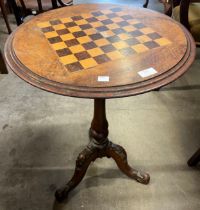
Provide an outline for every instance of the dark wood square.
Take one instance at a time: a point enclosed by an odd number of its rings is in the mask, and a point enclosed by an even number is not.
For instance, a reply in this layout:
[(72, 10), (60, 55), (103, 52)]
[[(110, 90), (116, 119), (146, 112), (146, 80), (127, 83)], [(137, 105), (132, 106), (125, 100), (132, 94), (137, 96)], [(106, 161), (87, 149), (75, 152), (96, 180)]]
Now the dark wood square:
[(94, 42), (88, 42), (81, 45), (87, 50), (92, 49), (98, 47)]
[(126, 33), (126, 31), (124, 29), (120, 28), (115, 28), (117, 29), (113, 29), (112, 32), (113, 32), (117, 35), (124, 33)]
[(145, 25), (141, 23), (136, 23), (138, 24), (134, 24), (134, 27), (138, 29), (144, 28), (145, 26)]
[(59, 57), (61, 57), (72, 54), (72, 52), (67, 48), (63, 48), (65, 49), (56, 50), (57, 53)]
[(113, 35), (115, 36), (108, 37), (107, 40), (110, 40), (108, 41), (112, 43), (119, 42), (121, 40), (117, 35)]
[(102, 54), (104, 55), (98, 55), (100, 56), (93, 57), (98, 64), (101, 64), (107, 62), (111, 60), (106, 54)]
[(59, 20), (58, 19), (54, 20), (52, 20), (48, 21), (52, 24), (50, 25), (57, 25), (63, 23)]
[(81, 37), (86, 36), (86, 33), (83, 31), (79, 31), (77, 32), (73, 32), (73, 35), (77, 38)]
[(110, 19), (105, 19), (107, 20), (100, 21), (105, 25), (112, 24), (114, 22)]
[(70, 18), (74, 21), (77, 21), (83, 19), (83, 17), (81, 16), (74, 16)]
[(97, 22), (98, 20), (98, 19), (94, 17), (89, 17), (91, 18), (86, 18), (86, 19), (89, 23), (93, 22)]
[(153, 33), (151, 33), (147, 35), (149, 37), (154, 40), (162, 37), (157, 33), (155, 32)]
[(43, 33), (55, 31), (53, 30), (55, 29), (51, 26), (47, 27), (41, 29)]
[(116, 48), (111, 44), (107, 44), (109, 45), (105, 45), (100, 48), (106, 53), (111, 52), (116, 50)]
[(159, 47), (159, 43), (158, 45), (157, 43), (153, 41), (148, 41), (150, 42), (146, 42), (142, 44), (146, 46), (150, 49), (154, 49), (153, 48)]
[(95, 34), (89, 35), (89, 37), (93, 40), (97, 40), (103, 38), (103, 36), (101, 34), (97, 33)]
[(64, 24), (67, 28), (76, 26), (78, 25), (74, 22), (66, 22), (68, 23), (64, 23)]
[(120, 21), (122, 22), (118, 22), (117, 25), (119, 25), (121, 27), (131, 25), (126, 21)]
[(66, 40), (65, 43), (68, 47), (74, 46), (80, 44), (77, 39), (72, 39), (70, 40)]
[(106, 31), (110, 29), (109, 28), (105, 26), (100, 26), (95, 28), (100, 32)]
[(96, 12), (92, 12), (92, 15), (97, 17), (100, 16), (104, 15), (102, 12), (98, 11)]
[(91, 57), (89, 53), (86, 51), (82, 52), (73, 54), (77, 57), (78, 60), (83, 60)]
[(83, 30), (89, 29), (93, 27), (89, 24), (82, 24), (84, 25), (79, 25), (79, 27)]
[(62, 35), (70, 33), (70, 32), (67, 28), (66, 29), (62, 29), (55, 31), (60, 35)]
[(76, 71), (83, 70), (84, 69), (82, 65), (78, 62), (76, 62), (69, 64), (65, 65), (70, 72), (75, 72)]
[(143, 33), (141, 31), (137, 30), (130, 32), (127, 33), (129, 34), (133, 36), (133, 37), (137, 37), (143, 35)]
[(49, 42), (52, 44), (60, 42), (62, 42), (62, 38), (61, 40), (60, 36), (55, 36), (57, 37), (48, 38)]

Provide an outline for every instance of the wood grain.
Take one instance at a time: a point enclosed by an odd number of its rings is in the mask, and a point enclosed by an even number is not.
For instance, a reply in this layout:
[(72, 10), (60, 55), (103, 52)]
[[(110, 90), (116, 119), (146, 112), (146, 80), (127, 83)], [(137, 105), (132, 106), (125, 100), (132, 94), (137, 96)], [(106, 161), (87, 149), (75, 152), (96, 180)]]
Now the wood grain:
[[(78, 15), (85, 13), (90, 13), (96, 11), (106, 10), (118, 7), (118, 5), (104, 4), (89, 4), (85, 5), (79, 5), (59, 9), (47, 12), (37, 16), (21, 26), (11, 35), (7, 41), (5, 50), (6, 60), (13, 71), (19, 76), (31, 84), (45, 90), (59, 94), (77, 97), (96, 98), (108, 98), (121, 97), (139, 94), (161, 87), (175, 80), (185, 72), (192, 63), (195, 57), (195, 45), (193, 39), (185, 28), (168, 17), (159, 13), (150, 10), (124, 6), (120, 5), (120, 7), (125, 13), (133, 16), (136, 20), (160, 34), (161, 36), (170, 41), (170, 44), (149, 50), (145, 52), (124, 57), (123, 59), (119, 59), (100, 64), (91, 68), (73, 72), (69, 72), (59, 59), (59, 57), (49, 44), (48, 41), (38, 26), (39, 23), (55, 19), (65, 18)], [(158, 73), (151, 76), (143, 78), (137, 72), (151, 67), (155, 68)], [(98, 82), (98, 76), (109, 76), (109, 82)]]

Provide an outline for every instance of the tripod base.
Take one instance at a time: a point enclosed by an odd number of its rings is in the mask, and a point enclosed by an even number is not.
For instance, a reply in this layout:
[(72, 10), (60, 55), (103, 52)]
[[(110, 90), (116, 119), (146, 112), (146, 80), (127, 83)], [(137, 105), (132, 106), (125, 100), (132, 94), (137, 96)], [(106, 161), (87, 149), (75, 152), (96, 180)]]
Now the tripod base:
[(89, 134), (90, 138), (90, 142), (87, 146), (78, 156), (76, 163), (75, 171), (73, 176), (69, 182), (62, 188), (57, 190), (55, 194), (57, 201), (63, 201), (67, 196), (69, 192), (73, 189), (80, 183), (84, 176), (91, 162), (99, 158), (105, 157), (114, 159), (119, 169), (125, 174), (129, 177), (143, 184), (149, 184), (150, 177), (147, 173), (141, 172), (137, 170), (130, 167), (127, 161), (127, 155), (125, 150), (119, 145), (117, 145), (108, 140), (108, 123), (106, 118), (105, 99), (94, 99), (94, 114)]
[(94, 162), (96, 158), (100, 158), (105, 157), (110, 158), (110, 157), (114, 159), (117, 165), (121, 171), (129, 177), (143, 184), (148, 184), (150, 180), (150, 178), (149, 174), (142, 172), (139, 171), (130, 167), (127, 161), (127, 155), (125, 150), (119, 145), (117, 145), (113, 143), (107, 139), (101, 144), (98, 143), (95, 139), (91, 139), (90, 143), (87, 146), (79, 155), (76, 161), (76, 165), (74, 174), (72, 178), (65, 186), (60, 189), (57, 190), (55, 194), (56, 199), (60, 202), (67, 198), (69, 192), (73, 189), (80, 183), (84, 176), (86, 172), (88, 167), (93, 160)]

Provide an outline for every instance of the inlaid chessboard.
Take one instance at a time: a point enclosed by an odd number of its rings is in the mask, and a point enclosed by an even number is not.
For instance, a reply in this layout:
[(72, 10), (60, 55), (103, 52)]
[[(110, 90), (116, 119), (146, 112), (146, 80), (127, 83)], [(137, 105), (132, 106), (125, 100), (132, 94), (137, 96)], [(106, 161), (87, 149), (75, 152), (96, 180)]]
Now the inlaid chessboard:
[(107, 62), (112, 61), (136, 54), (145, 52), (155, 48), (171, 44), (170, 40), (162, 36), (156, 31), (142, 23), (131, 15), (126, 14), (121, 8), (117, 7), (115, 8), (87, 13), (76, 16), (56, 19), (38, 23), (38, 26), (44, 34), (53, 50), (55, 50), (61, 63), (71, 72), (87, 69)]

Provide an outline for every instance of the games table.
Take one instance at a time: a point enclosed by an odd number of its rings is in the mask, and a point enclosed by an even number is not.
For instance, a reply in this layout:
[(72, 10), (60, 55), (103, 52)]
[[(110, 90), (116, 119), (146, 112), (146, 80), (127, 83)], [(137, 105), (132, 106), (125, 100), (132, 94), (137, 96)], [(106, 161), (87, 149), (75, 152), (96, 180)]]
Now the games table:
[(55, 195), (58, 201), (65, 199), (70, 191), (78, 185), (84, 176), (88, 167), (96, 158), (111, 157), (115, 160), (120, 170), (128, 176), (143, 184), (148, 184), (150, 178), (149, 174), (137, 170), (130, 167), (127, 161), (127, 155), (124, 149), (108, 140), (108, 123), (106, 117), (105, 101), (109, 98), (113, 98), (131, 96), (147, 92), (165, 85), (175, 80), (183, 74), (189, 67), (192, 63), (195, 57), (195, 44), (190, 34), (185, 28), (168, 17), (159, 13), (146, 9), (135, 8), (130, 6), (106, 4), (88, 4), (62, 8), (50, 11), (37, 16), (21, 26), (8, 38), (5, 48), (5, 55), (7, 63), (14, 72), (20, 77), (29, 83), (44, 90), (63, 95), (68, 96), (94, 99), (94, 114), (89, 133), (90, 141), (86, 148), (78, 155), (74, 174), (71, 180), (62, 188), (57, 190)]

